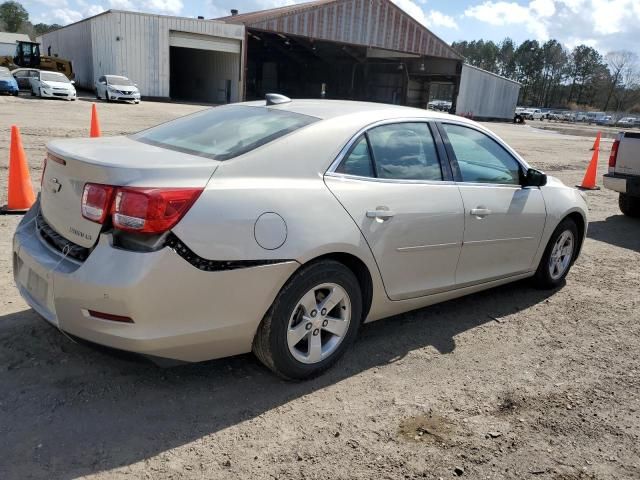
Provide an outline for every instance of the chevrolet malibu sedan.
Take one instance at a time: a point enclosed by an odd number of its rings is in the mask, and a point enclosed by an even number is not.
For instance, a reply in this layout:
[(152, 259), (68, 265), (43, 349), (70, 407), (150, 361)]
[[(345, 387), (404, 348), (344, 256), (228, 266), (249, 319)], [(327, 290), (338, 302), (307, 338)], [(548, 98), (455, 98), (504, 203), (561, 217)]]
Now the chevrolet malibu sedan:
[(200, 361), (253, 351), (266, 366), (287, 379), (302, 379), (318, 374), (334, 363), (352, 345), (361, 324), (529, 277), (541, 288), (560, 286), (580, 252), (587, 225), (587, 208), (580, 192), (532, 168), (495, 134), (471, 120), (435, 112), (388, 105), (326, 100), (292, 100), (272, 94), (265, 100), (207, 109), (130, 136), (55, 140), (49, 144), (40, 198), (16, 230), (13, 246), (14, 276), (22, 296), (43, 317), (63, 331), (92, 342), (161, 358)]

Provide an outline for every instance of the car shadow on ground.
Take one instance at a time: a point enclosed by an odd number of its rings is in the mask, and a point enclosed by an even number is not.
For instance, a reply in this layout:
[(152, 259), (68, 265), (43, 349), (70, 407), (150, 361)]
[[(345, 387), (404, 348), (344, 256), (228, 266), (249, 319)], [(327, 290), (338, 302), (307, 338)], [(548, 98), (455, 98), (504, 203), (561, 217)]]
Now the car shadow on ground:
[(454, 352), (456, 335), (489, 323), (497, 328), (503, 317), (519, 312), (545, 300), (554, 292), (535, 290), (526, 282), (519, 282), (362, 326), (360, 338), (342, 360), (322, 376), (306, 382), (294, 383), (280, 380), (249, 355), (170, 368), (161, 368), (130, 354), (109, 352), (72, 342), (42, 320), (30, 309), (0, 317), (0, 452), (0, 478), (74, 478), (131, 464), (256, 417), (302, 396), (312, 393), (373, 368), (397, 362), (415, 349), (435, 348), (424, 360)]
[(589, 222), (587, 237), (592, 239), (637, 252), (640, 252), (640, 219), (631, 218), (621, 214), (611, 216), (602, 221)]

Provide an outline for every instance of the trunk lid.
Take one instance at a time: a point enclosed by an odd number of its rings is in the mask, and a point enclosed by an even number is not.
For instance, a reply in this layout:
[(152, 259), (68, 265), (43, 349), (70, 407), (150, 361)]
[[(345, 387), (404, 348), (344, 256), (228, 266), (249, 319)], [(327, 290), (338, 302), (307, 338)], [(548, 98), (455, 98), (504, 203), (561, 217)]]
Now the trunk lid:
[(84, 184), (89, 183), (135, 187), (204, 188), (219, 164), (216, 160), (182, 153), (142, 143), (126, 137), (107, 137), (94, 139), (57, 140), (48, 144), (47, 163), (43, 178), (40, 201), (42, 215), (51, 228), (68, 240), (83, 247), (90, 248), (95, 244), (103, 226), (82, 217), (81, 207)]

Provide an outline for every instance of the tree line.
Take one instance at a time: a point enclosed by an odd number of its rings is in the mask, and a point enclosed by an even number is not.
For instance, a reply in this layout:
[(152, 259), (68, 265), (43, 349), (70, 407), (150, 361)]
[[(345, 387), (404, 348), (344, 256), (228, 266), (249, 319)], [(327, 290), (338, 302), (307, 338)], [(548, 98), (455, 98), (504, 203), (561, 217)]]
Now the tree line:
[(464, 57), (469, 64), (520, 82), (521, 86), (519, 105), (553, 108), (567, 108), (640, 113), (640, 67), (636, 53), (622, 50), (610, 52), (603, 56), (595, 49), (587, 45), (579, 45), (570, 50), (554, 39), (541, 43), (535, 40), (526, 40), (518, 45), (511, 38), (505, 38), (502, 42), (496, 43), (482, 40), (453, 42), (452, 47)]
[(50, 24), (42, 23), (32, 24), (29, 20), (29, 15), (25, 8), (18, 1), (6, 1), (0, 4), (0, 31), (14, 33), (23, 33), (29, 35), (33, 41), (37, 36), (62, 27), (57, 24)]

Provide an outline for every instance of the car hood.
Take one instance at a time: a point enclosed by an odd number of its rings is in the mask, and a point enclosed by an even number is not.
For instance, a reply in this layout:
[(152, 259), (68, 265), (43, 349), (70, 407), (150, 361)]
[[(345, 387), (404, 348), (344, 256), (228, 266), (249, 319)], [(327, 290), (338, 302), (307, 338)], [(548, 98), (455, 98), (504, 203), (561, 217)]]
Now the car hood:
[(138, 91), (138, 88), (134, 86), (122, 85), (113, 84), (109, 84), (108, 86), (115, 89), (123, 91)]
[(43, 82), (51, 86), (52, 87), (59, 88), (63, 88), (69, 90), (73, 90), (74, 86), (71, 84), (63, 82), (59, 82), (53, 81), (43, 80)]

